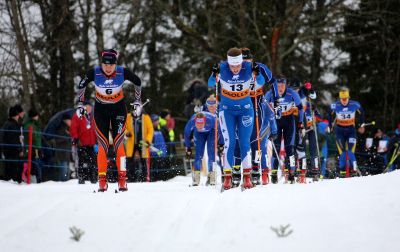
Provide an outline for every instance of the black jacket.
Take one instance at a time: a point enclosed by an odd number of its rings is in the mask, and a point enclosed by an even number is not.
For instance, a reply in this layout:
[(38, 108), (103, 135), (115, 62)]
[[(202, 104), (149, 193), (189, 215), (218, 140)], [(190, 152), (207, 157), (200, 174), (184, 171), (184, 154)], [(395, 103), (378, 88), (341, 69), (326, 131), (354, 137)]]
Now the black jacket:
[(21, 153), (23, 150), (22, 145), (20, 140), (21, 130), (21, 126), (18, 122), (11, 118), (9, 118), (4, 124), (2, 128), (2, 132), (1, 141), (2, 144), (13, 145), (11, 146), (2, 146), (2, 150), (4, 154), (5, 155), (18, 155), (20, 151)]

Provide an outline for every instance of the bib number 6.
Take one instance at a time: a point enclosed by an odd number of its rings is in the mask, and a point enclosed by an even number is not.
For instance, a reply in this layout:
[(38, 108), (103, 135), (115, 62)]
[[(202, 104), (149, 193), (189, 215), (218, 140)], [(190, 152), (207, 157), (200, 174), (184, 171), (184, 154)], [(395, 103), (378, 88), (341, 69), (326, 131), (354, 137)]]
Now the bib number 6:
[(106, 89), (105, 92), (107, 95), (111, 95), (112, 93), (112, 89)]

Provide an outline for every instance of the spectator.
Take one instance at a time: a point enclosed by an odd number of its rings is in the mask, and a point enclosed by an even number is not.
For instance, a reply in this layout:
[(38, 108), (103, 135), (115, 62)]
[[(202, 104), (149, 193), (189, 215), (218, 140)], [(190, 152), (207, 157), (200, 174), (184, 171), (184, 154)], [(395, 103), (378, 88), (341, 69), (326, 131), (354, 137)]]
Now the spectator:
[(134, 118), (131, 112), (127, 114), (126, 128), (125, 135), (127, 139), (126, 144), (127, 166), (127, 173), (128, 181), (145, 181), (147, 173), (147, 164), (146, 160), (150, 158), (149, 151), (149, 147), (153, 140), (154, 131), (151, 119), (149, 115), (143, 110), (141, 118)]
[(187, 97), (185, 106), (184, 113), (188, 119), (192, 116), (194, 112), (194, 108), (197, 106), (198, 107), (205, 103), (205, 102), (209, 95), (208, 87), (207, 84), (200, 80), (194, 80), (186, 92), (188, 93), (188, 97)]
[(175, 134), (174, 130), (175, 126), (175, 120), (171, 115), (171, 114), (170, 110), (166, 109), (165, 109), (161, 112), (159, 120), (159, 129), (163, 132), (167, 146), (167, 151), (170, 157), (176, 155), (176, 149), (174, 144), (175, 138)]
[(392, 171), (396, 169), (399, 169), (400, 165), (400, 155), (399, 157), (400, 151), (400, 123), (398, 123), (397, 127), (394, 132), (394, 136), (390, 139), (388, 150), (388, 158), (387, 171)]
[(167, 153), (167, 147), (165, 139), (165, 135), (163, 134), (161, 130), (164, 127), (160, 127), (159, 118), (160, 118), (157, 114), (153, 114), (152, 113), (151, 118), (153, 125), (154, 131), (153, 144), (153, 148), (151, 148), (151, 157), (166, 157)]
[(54, 138), (54, 145), (56, 149), (55, 156), (55, 161), (59, 171), (58, 176), (58, 181), (67, 181), (69, 178), (69, 163), (71, 159), (70, 155), (70, 151), (72, 146), (70, 136), (70, 132), (69, 132), (71, 124), (71, 114), (65, 113), (62, 117), (62, 122), (56, 130), (56, 135), (59, 135)]
[[(29, 142), (29, 129), (32, 125), (33, 134), (32, 135), (32, 169), (31, 174), (35, 175), (37, 183), (42, 183), (42, 170), (43, 166), (41, 158), (42, 156), (42, 141), (41, 136), (42, 138), (41, 128), (39, 120), (39, 113), (33, 108), (28, 111), (28, 117), (24, 123), (24, 138), (25, 146), (28, 146)], [(28, 148), (26, 148), (25, 153), (26, 160), (28, 156)]]
[[(165, 139), (165, 137), (159, 128), (159, 116), (152, 113), (151, 118), (153, 125), (154, 131), (154, 135), (152, 144), (151, 149), (152, 164), (151, 167), (154, 175), (152, 180), (159, 180), (163, 175), (160, 170), (171, 166), (169, 161), (167, 157), (167, 147)], [(166, 127), (161, 127), (161, 129), (165, 128)]]
[(80, 119), (76, 113), (72, 117), (71, 124), (70, 133), (72, 140), (72, 146), (75, 165), (75, 168), (77, 172), (78, 182), (80, 184), (84, 184), (85, 180), (89, 180), (93, 183), (97, 183), (97, 160), (95, 150), (96, 140), (96, 134), (94, 124), (92, 109), (92, 105), (89, 101), (85, 101), (83, 104), (85, 108), (85, 114)]
[(9, 115), (8, 119), (4, 124), (2, 128), (3, 132), (1, 142), (6, 146), (3, 146), (3, 154), (6, 160), (5, 167), (5, 180), (9, 180), (11, 179), (20, 183), (22, 182), (22, 167), (21, 160), (23, 156), (23, 151), (20, 134), (21, 130), (20, 124), (18, 123), (20, 116), (18, 112), (18, 108), (14, 106), (9, 109)]

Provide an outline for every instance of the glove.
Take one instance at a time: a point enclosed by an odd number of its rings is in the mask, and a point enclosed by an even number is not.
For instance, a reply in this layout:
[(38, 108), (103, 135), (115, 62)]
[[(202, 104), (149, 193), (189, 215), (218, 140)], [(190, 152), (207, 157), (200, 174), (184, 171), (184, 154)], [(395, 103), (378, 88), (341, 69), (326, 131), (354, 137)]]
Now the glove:
[(141, 116), (142, 112), (142, 105), (141, 101), (137, 101), (139, 100), (135, 101), (131, 104), (132, 106), (132, 111), (133, 109), (132, 113), (134, 118), (137, 118)]
[(224, 145), (222, 144), (218, 144), (217, 148), (218, 154), (219, 155), (221, 155), (223, 153), (224, 149)]
[(260, 69), (258, 64), (254, 62), (252, 64), (252, 70), (257, 76), (260, 72)]
[(220, 70), (219, 64), (217, 63), (213, 65), (212, 69), (212, 73), (214, 77), (218, 76), (216, 75), (219, 74)]
[(281, 106), (278, 106), (274, 108), (275, 113), (275, 117), (276, 119), (280, 119), (282, 116), (282, 111), (280, 107)]
[(79, 102), (77, 105), (76, 116), (77, 114), (78, 118), (82, 118), (82, 117), (85, 113), (85, 108), (83, 104), (84, 103)]
[(275, 141), (278, 137), (277, 133), (271, 133), (268, 139), (273, 142), (274, 141)]
[(305, 129), (304, 128), (304, 126), (302, 122), (298, 122), (297, 127), (299, 130)]
[(310, 99), (315, 100), (316, 98), (316, 92), (314, 90), (310, 90), (309, 95), (308, 95)]
[(186, 147), (186, 158), (189, 159), (190, 159), (192, 155), (192, 151), (191, 147)]
[(77, 146), (79, 140), (77, 138), (73, 138), (71, 141), (71, 143), (73, 146)]

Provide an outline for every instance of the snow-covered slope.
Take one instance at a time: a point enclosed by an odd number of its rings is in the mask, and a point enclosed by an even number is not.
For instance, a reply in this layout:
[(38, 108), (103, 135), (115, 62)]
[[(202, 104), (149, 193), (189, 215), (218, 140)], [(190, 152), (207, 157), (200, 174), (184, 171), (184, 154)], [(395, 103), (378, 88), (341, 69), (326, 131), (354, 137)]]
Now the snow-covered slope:
[[(64, 183), (48, 182), (43, 184), (19, 185), (7, 182), (0, 182), (0, 251), (201, 251), (364, 251), (400, 251), (400, 171), (392, 173), (378, 176), (324, 181), (310, 184), (282, 184), (259, 187), (242, 192), (238, 189), (232, 189), (221, 194), (215, 187), (188, 187), (191, 177), (178, 177), (171, 181), (153, 183), (129, 184), (129, 192), (114, 194), (115, 184), (111, 184), (107, 193), (93, 193), (96, 185), (77, 185), (76, 180)], [(279, 238), (270, 228), (288, 224), (294, 233), (284, 238)], [(70, 239), (71, 235), (69, 230), (70, 226), (75, 226), (86, 232), (78, 243)]]

